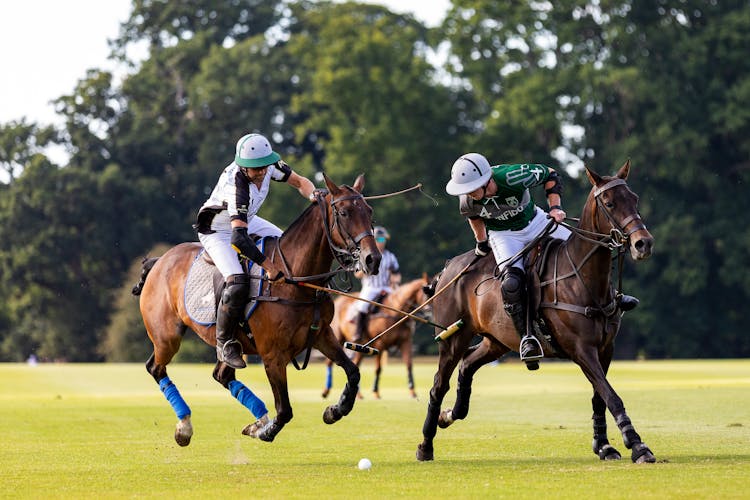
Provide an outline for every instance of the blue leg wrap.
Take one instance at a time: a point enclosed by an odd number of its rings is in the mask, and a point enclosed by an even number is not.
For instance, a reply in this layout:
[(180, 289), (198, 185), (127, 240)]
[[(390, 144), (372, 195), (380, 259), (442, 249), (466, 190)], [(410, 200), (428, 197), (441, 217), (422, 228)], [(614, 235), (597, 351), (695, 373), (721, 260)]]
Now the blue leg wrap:
[(168, 377), (164, 377), (158, 382), (161, 390), (175, 412), (179, 420), (181, 420), (185, 417), (191, 414), (190, 408), (184, 400), (176, 387)]
[(269, 412), (262, 400), (257, 397), (254, 393), (241, 382), (236, 380), (234, 380), (229, 383), (229, 389), (233, 397), (234, 397), (243, 405), (250, 410), (257, 419)]
[(326, 389), (331, 389), (332, 385), (332, 366), (328, 366), (327, 369), (326, 380), (325, 385)]

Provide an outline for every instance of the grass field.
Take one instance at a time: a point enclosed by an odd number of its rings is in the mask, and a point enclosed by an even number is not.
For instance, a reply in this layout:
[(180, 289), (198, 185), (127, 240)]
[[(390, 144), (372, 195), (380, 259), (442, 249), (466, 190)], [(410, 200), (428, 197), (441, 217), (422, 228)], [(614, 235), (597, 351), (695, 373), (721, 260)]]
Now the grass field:
[[(622, 462), (602, 462), (591, 452), (591, 388), (577, 367), (570, 363), (544, 362), (539, 372), (529, 372), (516, 362), (484, 367), (476, 376), (469, 418), (437, 433), (434, 462), (419, 463), (415, 458), (436, 360), (427, 360), (415, 366), (418, 400), (407, 398), (404, 367), (393, 360), (384, 370), (379, 401), (369, 396), (373, 366), (366, 361), (362, 373), (364, 395), (349, 416), (329, 427), (320, 418), (328, 402), (320, 399), (325, 367), (316, 363), (299, 373), (290, 366), (290, 395), (296, 416), (272, 443), (259, 442), (239, 434), (252, 416), (211, 378), (212, 365), (170, 364), (170, 375), (192, 409), (195, 432), (191, 445), (182, 449), (173, 441), (175, 415), (141, 364), (104, 365), (84, 364), (0, 364), (0, 498), (393, 498), (630, 498), (750, 498), (750, 360), (613, 362), (609, 379), (624, 401), (634, 425), (658, 459), (656, 464), (633, 465), (609, 415), (610, 440), (624, 455)], [(239, 377), (272, 407), (273, 400), (261, 366), (250, 366)], [(371, 458), (373, 469), (362, 472), (355, 467), (361, 457)], [(342, 390), (343, 371), (335, 371), (335, 398)], [(451, 391), (444, 406), (454, 401)]]

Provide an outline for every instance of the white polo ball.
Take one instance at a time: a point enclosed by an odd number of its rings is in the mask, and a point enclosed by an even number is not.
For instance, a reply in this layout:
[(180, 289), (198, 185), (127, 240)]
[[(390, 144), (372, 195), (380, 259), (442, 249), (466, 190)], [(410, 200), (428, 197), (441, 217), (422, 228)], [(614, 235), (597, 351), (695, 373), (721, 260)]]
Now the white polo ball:
[(361, 470), (369, 470), (372, 466), (372, 462), (367, 458), (361, 458), (358, 464), (358, 468)]

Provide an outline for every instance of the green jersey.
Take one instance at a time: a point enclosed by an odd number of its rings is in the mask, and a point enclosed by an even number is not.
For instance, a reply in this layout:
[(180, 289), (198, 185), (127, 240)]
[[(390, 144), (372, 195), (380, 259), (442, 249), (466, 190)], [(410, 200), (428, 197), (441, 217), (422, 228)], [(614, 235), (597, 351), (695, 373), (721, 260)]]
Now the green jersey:
[(535, 214), (535, 206), (529, 188), (544, 184), (548, 179), (550, 172), (550, 168), (542, 164), (502, 164), (491, 167), (493, 179), (497, 185), (497, 192), (494, 196), (476, 201), (464, 194), (459, 197), (460, 213), (468, 218), (480, 218), (484, 220), (487, 229), (499, 231), (508, 230), (518, 230), (526, 227)]

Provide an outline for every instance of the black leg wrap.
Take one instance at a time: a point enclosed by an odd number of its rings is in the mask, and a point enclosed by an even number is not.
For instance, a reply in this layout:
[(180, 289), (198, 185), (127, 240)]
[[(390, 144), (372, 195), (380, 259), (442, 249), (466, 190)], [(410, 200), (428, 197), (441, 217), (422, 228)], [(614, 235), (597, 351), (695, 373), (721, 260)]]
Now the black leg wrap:
[(459, 373), (457, 385), (457, 396), (452, 413), (452, 417), (454, 420), (459, 419), (463, 419), (467, 416), (469, 409), (470, 398), (472, 390), (471, 383), (472, 385), (472, 378), (468, 377), (464, 378), (462, 374)]
[(628, 449), (631, 449), (635, 444), (639, 443), (641, 439), (627, 415), (623, 413), (616, 420), (619, 429), (623, 437), (623, 442)]

